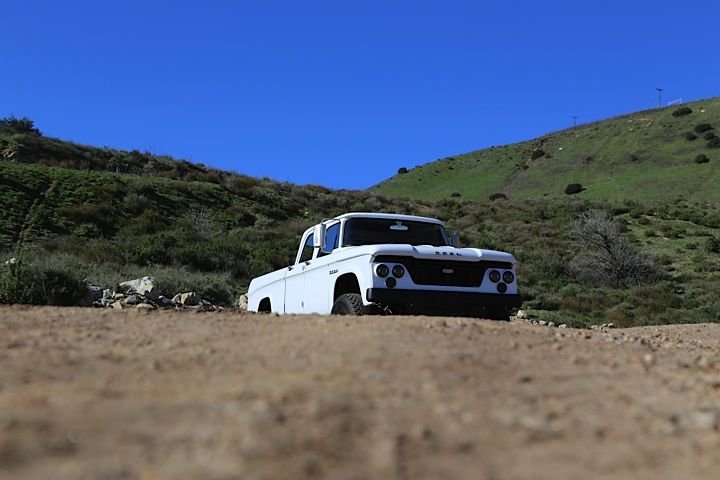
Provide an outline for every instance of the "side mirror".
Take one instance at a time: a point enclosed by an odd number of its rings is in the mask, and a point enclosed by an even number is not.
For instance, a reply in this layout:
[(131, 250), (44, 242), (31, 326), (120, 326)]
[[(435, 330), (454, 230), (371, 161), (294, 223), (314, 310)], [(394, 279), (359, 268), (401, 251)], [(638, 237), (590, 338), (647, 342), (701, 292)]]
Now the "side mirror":
[(319, 248), (321, 251), (325, 249), (326, 243), (325, 245), (326, 237), (326, 225), (323, 223), (314, 226), (313, 237), (313, 248)]
[(457, 232), (455, 232), (453, 231), (451, 235), (451, 240), (452, 246), (456, 248), (460, 248), (459, 236), (458, 236)]

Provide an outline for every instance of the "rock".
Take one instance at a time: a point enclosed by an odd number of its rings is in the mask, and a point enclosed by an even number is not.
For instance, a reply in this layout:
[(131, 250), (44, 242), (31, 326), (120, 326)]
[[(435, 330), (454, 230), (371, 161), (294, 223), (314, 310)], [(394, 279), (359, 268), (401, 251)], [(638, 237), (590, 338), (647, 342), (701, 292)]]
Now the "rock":
[(102, 295), (102, 299), (112, 299), (114, 294), (114, 292), (113, 291), (109, 289), (104, 289)]
[(655, 361), (655, 359), (654, 355), (650, 353), (645, 353), (642, 360), (644, 365), (647, 367), (649, 367), (653, 365)]
[(237, 309), (243, 311), (247, 311), (248, 307), (248, 298), (246, 294), (243, 294), (239, 296), (234, 305)]
[(187, 292), (185, 293), (181, 293), (174, 296), (172, 300), (174, 303), (179, 304), (186, 306), (195, 306), (201, 304), (201, 297), (194, 292)]
[(104, 297), (103, 292), (104, 294), (102, 287), (97, 285), (89, 284), (88, 283), (87, 287), (89, 295), (91, 299), (91, 303)]
[(547, 322), (543, 320), (540, 320), (538, 323), (538, 325), (542, 326), (546, 326), (547, 324)]
[(558, 328), (560, 328), (564, 329), (568, 328), (567, 324), (560, 324)]
[(175, 302), (173, 302), (173, 300), (161, 295), (162, 296), (159, 296), (156, 302), (158, 307), (163, 308), (171, 308), (175, 306)]
[(98, 300), (94, 302), (93, 301), (93, 306), (96, 307), (106, 308), (111, 307), (114, 301), (111, 299), (106, 298), (102, 298)]
[(112, 308), (120, 310), (124, 309), (124, 308), (123, 304), (119, 301), (114, 301), (116, 302), (112, 303)]
[(516, 313), (516, 318), (521, 319), (525, 319), (529, 318), (527, 312), (523, 310), (518, 310), (517, 315)]
[(551, 321), (547, 323), (547, 326), (550, 327), (554, 327), (557, 325), (553, 322)]
[(141, 304), (143, 300), (141, 296), (139, 295), (130, 295), (125, 298), (125, 299), (121, 300), (122, 305), (136, 305)]
[(145, 277), (120, 283), (119, 286), (127, 293), (137, 293), (145, 296), (153, 300), (157, 299), (159, 295), (159, 288), (155, 279), (146, 275)]
[(158, 308), (154, 305), (149, 303), (141, 303), (136, 306), (137, 311), (138, 310), (154, 310)]
[(720, 425), (720, 411), (715, 407), (704, 407), (696, 410), (679, 414), (673, 415), (670, 420), (675, 426), (678, 431), (688, 430), (717, 430)]

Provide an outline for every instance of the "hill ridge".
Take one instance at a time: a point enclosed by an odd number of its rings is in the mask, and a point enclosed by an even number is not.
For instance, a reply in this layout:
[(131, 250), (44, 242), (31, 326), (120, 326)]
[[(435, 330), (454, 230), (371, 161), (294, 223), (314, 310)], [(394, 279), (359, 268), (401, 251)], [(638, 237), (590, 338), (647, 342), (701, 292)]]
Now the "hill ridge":
[(679, 105), (625, 114), (545, 134), (535, 138), (512, 144), (492, 147), (451, 156), (411, 168), (371, 187), (370, 191), (391, 196), (436, 200), (452, 196), (473, 199), (485, 198), (498, 193), (517, 199), (564, 196), (567, 185), (577, 182), (583, 186), (582, 196), (590, 199), (653, 202), (679, 196), (683, 198), (720, 200), (720, 189), (697, 189), (699, 177), (709, 186), (720, 180), (720, 139), (714, 132), (720, 125), (720, 97), (715, 97)]

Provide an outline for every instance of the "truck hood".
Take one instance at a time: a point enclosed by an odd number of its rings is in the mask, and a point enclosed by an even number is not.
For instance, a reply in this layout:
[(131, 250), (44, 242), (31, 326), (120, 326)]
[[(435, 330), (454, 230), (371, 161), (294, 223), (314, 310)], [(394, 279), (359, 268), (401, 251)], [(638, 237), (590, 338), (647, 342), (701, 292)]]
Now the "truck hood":
[(422, 245), (418, 246), (398, 244), (386, 244), (384, 245), (372, 245), (348, 247), (340, 248), (335, 251), (338, 253), (342, 252), (343, 256), (348, 255), (354, 256), (359, 255), (368, 255), (376, 256), (381, 255), (404, 256), (409, 256), (420, 259), (437, 259), (473, 262), (483, 260), (516, 263), (515, 257), (509, 253), (492, 250), (471, 248), (457, 248), (449, 246), (438, 247)]

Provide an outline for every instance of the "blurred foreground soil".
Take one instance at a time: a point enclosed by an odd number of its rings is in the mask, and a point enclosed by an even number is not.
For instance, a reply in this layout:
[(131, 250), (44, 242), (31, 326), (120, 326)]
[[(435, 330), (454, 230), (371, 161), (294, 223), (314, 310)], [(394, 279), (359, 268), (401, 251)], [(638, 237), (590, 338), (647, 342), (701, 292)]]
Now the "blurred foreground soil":
[(355, 479), (716, 479), (720, 471), (720, 324), (684, 325), (601, 331), (563, 329), (462, 318), (273, 316), (233, 313), (146, 312), (42, 307), (0, 307), (0, 479), (295, 479), (310, 478)]

